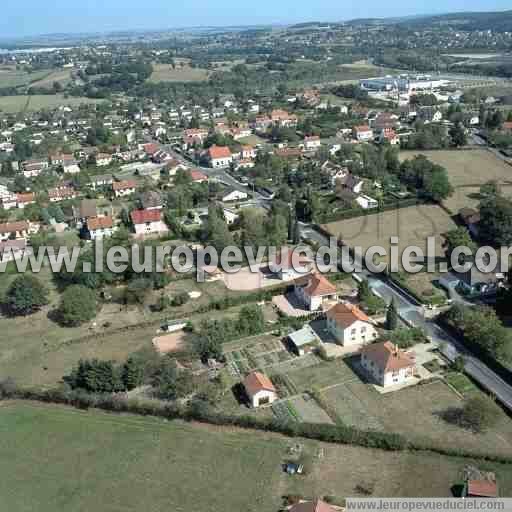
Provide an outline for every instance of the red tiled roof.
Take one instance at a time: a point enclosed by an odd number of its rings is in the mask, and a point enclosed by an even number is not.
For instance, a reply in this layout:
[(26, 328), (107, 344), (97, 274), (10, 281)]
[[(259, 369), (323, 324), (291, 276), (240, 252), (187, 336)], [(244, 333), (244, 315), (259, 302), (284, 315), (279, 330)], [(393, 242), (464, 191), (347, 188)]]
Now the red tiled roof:
[(87, 219), (87, 226), (89, 231), (93, 231), (99, 229), (105, 229), (112, 228), (113, 224), (113, 219), (109, 215), (104, 217), (95, 217)]
[(367, 125), (361, 125), (357, 126), (354, 126), (354, 130), (357, 132), (364, 132), (371, 131), (370, 127)]
[(207, 179), (207, 176), (198, 170), (191, 170), (190, 173), (191, 177), (193, 181), (202, 181)]
[(161, 220), (161, 214), (160, 210), (135, 210), (131, 212), (131, 219), (134, 224), (142, 224), (150, 222), (157, 222)]
[(124, 180), (126, 181), (115, 182), (114, 181), (112, 185), (114, 191), (123, 190), (127, 190), (132, 188), (136, 188), (136, 182), (132, 180)]
[(468, 480), (468, 495), (478, 497), (493, 497), (493, 498), (498, 496), (498, 490), (496, 482), (487, 480)]
[(312, 502), (306, 502), (300, 503), (295, 505), (290, 508), (289, 512), (335, 512), (333, 508), (322, 500), (317, 500)]
[(214, 159), (227, 158), (231, 157), (231, 152), (228, 146), (217, 146), (215, 145), (209, 148), (209, 155), (210, 159)]
[(503, 125), (503, 129), (508, 130), (512, 130), (512, 122), (508, 121), (510, 122), (504, 122)]
[(345, 328), (349, 327), (351, 325), (357, 321), (369, 322), (370, 320), (368, 316), (355, 305), (345, 304), (338, 304), (333, 307), (327, 311), (327, 317), (334, 320), (337, 324)]
[(26, 231), (29, 229), (29, 223), (26, 221), (17, 221), (19, 222), (4, 223), (0, 224), (0, 233), (4, 234), (5, 233), (12, 233)]
[(252, 372), (245, 378), (243, 383), (246, 390), (247, 390), (248, 394), (253, 395), (259, 392), (264, 390), (274, 392), (276, 391), (274, 386), (270, 380), (267, 376), (259, 372)]
[(308, 283), (304, 288), (304, 292), (311, 297), (317, 297), (327, 295), (331, 295), (336, 293), (336, 287), (330, 282), (322, 275), (317, 273), (313, 273), (309, 278)]
[(389, 341), (387, 341), (366, 346), (362, 349), (361, 353), (376, 364), (378, 368), (379, 368), (385, 372), (392, 371), (415, 366), (414, 361), (403, 351)]

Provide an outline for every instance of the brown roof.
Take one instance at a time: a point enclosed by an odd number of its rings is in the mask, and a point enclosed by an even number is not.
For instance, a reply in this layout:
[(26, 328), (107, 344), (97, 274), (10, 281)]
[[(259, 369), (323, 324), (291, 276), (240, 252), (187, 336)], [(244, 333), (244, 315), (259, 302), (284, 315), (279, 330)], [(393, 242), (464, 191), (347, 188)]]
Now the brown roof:
[(0, 224), (0, 233), (4, 234), (7, 233), (11, 233), (27, 231), (29, 228), (29, 223), (26, 221), (17, 221), (19, 222), (4, 223)]
[(304, 292), (311, 297), (315, 297), (327, 295), (331, 295), (336, 293), (336, 287), (321, 274), (317, 273), (308, 276), (307, 284), (304, 288)]
[(122, 180), (124, 181), (114, 182), (112, 186), (114, 191), (121, 190), (127, 190), (132, 188), (136, 188), (136, 182), (132, 180)]
[(498, 497), (498, 490), (497, 485), (495, 481), (485, 480), (468, 480), (468, 495), (478, 497)]
[(403, 351), (389, 341), (387, 341), (366, 346), (362, 349), (361, 353), (376, 364), (379, 368), (385, 372), (398, 370), (404, 368), (415, 366), (414, 361)]
[(249, 395), (254, 395), (260, 391), (266, 390), (267, 391), (276, 392), (276, 390), (270, 379), (265, 375), (259, 372), (253, 372), (248, 374), (243, 383), (246, 390)]
[(354, 130), (357, 132), (364, 132), (371, 131), (370, 127), (367, 125), (361, 125), (357, 126), (354, 126)]
[(89, 231), (93, 231), (99, 229), (105, 229), (112, 228), (113, 224), (113, 219), (109, 215), (104, 217), (92, 217), (87, 220), (87, 226)]
[(19, 193), (17, 194), (16, 195), (18, 204), (19, 203), (25, 203), (34, 202), (35, 200), (35, 193)]
[(369, 322), (370, 320), (368, 316), (355, 305), (347, 304), (338, 304), (333, 307), (327, 311), (327, 317), (333, 319), (336, 323), (336, 324), (346, 328), (348, 327), (357, 321)]
[(323, 501), (318, 499), (318, 500), (311, 502), (306, 502), (300, 503), (295, 505), (290, 508), (289, 512), (334, 512), (335, 509)]
[(214, 145), (209, 148), (209, 155), (210, 159), (214, 159), (227, 158), (231, 157), (231, 152), (228, 146), (218, 146)]

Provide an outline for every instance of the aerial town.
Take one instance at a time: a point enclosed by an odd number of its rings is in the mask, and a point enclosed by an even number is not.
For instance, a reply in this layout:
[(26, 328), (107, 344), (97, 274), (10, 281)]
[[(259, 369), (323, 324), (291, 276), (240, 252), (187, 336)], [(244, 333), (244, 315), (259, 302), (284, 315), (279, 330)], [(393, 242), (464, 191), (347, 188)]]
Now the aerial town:
[[(330, 512), (348, 510), (347, 498), (400, 497), (500, 498), (512, 494), (512, 271), (508, 271), (510, 255), (485, 272), (474, 266), (462, 273), (453, 263), (453, 254), (461, 245), (472, 250), (512, 246), (512, 16), (510, 12), (371, 20), (277, 26), (111, 33), (86, 36), (60, 35), (0, 42), (0, 121), (0, 476), (0, 511), (163, 510)], [(320, 249), (333, 241), (337, 249), (426, 247), (428, 237), (436, 241), (431, 270), (391, 272), (385, 256), (381, 274), (365, 267), (348, 271), (337, 260), (334, 272), (321, 272)], [(167, 258), (160, 269), (127, 265), (115, 271), (105, 266), (100, 249), (113, 247), (191, 252), (193, 264), (178, 272)], [(203, 258), (206, 248), (222, 253), (231, 248), (278, 248), (276, 258), (265, 252), (255, 265), (245, 255), (237, 273)], [(78, 266), (55, 269), (51, 255), (41, 248), (77, 257)], [(38, 272), (26, 264), (38, 260)]]

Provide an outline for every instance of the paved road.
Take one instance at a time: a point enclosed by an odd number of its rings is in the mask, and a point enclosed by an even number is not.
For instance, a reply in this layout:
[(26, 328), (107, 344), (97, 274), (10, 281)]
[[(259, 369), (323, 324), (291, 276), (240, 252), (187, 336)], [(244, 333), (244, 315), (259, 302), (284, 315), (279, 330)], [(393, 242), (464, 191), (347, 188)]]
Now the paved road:
[[(437, 323), (425, 318), (423, 308), (417, 305), (417, 303), (404, 292), (399, 291), (382, 280), (366, 271), (358, 273), (356, 277), (368, 280), (370, 287), (388, 303), (394, 298), (396, 302), (400, 316), (411, 325), (422, 328), (434, 343), (451, 362), (460, 354), (464, 357), (466, 373), (486, 389), (496, 396), (503, 405), (512, 411), (512, 387), (481, 361), (469, 353), (465, 347), (455, 338), (448, 333)], [(311, 225), (300, 223), (301, 233), (321, 243), (327, 243), (327, 239), (319, 233), (313, 230)]]
[(398, 306), (399, 313), (406, 321), (415, 326), (421, 327), (447, 358), (452, 361), (460, 354), (464, 357), (466, 373), (485, 388), (498, 398), (500, 402), (510, 410), (512, 410), (512, 387), (481, 361), (470, 354), (464, 346), (455, 338), (449, 334), (435, 322), (425, 319), (422, 308), (417, 306), (403, 294), (399, 292), (381, 280), (365, 273), (371, 288), (384, 298), (389, 303), (394, 297)]

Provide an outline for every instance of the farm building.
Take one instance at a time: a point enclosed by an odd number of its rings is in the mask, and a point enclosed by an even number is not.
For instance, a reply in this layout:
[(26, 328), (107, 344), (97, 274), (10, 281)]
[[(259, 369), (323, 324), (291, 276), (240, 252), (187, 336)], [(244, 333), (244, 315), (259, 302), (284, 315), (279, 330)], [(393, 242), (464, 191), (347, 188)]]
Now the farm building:
[(256, 408), (260, 406), (273, 403), (277, 398), (276, 390), (270, 379), (265, 375), (259, 372), (252, 372), (244, 379), (243, 383), (246, 393), (250, 401), (252, 407)]

